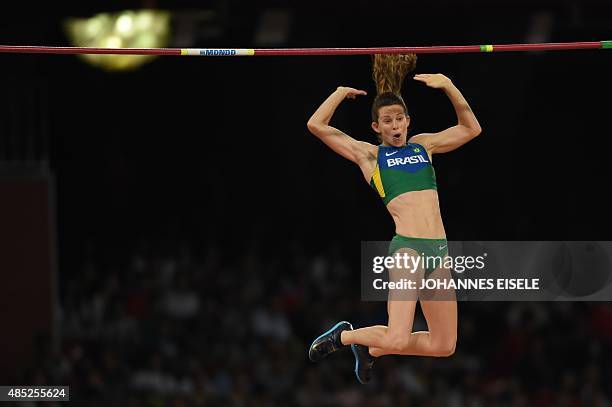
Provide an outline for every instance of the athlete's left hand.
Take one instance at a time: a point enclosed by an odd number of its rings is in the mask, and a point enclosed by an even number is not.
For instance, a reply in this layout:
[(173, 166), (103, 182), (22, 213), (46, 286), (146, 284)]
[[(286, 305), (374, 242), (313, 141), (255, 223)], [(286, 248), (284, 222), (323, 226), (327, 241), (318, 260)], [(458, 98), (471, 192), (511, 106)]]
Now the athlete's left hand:
[(438, 89), (443, 89), (452, 86), (452, 82), (449, 78), (442, 74), (418, 74), (414, 76), (414, 79), (422, 82), (426, 84), (427, 86)]

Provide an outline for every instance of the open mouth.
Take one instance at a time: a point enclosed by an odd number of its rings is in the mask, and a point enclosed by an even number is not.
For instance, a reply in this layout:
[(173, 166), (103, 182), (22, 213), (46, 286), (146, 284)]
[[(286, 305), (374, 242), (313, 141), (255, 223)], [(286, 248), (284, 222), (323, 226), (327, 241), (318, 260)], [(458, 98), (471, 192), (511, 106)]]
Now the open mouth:
[(399, 140), (401, 137), (401, 133), (395, 133), (397, 134), (393, 134), (393, 138), (397, 140)]

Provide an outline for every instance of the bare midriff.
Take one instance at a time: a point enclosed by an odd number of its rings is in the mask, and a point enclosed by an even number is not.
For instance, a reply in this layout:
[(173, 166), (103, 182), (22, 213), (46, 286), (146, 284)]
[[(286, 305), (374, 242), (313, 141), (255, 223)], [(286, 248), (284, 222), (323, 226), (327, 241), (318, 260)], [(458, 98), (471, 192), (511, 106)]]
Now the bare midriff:
[(408, 237), (439, 239), (446, 238), (439, 205), (437, 190), (429, 189), (431, 190), (411, 191), (398, 196), (388, 203), (387, 208), (394, 220), (396, 227), (396, 234)]

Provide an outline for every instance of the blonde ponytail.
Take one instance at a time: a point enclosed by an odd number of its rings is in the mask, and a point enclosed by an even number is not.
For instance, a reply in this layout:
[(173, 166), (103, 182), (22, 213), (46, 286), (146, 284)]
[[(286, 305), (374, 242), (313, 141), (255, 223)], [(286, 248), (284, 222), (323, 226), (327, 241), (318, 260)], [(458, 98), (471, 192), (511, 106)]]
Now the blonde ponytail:
[(414, 70), (416, 66), (417, 58), (416, 54), (375, 54), (373, 64), (373, 78), (376, 84), (377, 94), (380, 95), (384, 93), (392, 93), (400, 95), (404, 78), (409, 72)]

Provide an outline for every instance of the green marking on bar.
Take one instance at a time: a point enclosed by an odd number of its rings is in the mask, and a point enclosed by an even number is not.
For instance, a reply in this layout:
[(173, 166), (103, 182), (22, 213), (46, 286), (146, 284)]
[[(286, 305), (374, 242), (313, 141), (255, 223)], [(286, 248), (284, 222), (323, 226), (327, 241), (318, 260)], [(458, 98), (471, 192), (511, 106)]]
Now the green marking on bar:
[(601, 42), (602, 44), (602, 48), (605, 49), (611, 49), (612, 47), (612, 41), (603, 41)]
[(493, 52), (493, 46), (491, 45), (480, 45), (480, 51), (483, 52)]

